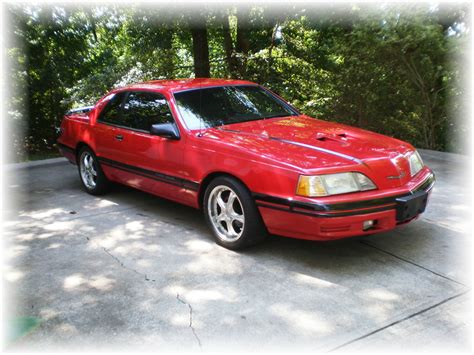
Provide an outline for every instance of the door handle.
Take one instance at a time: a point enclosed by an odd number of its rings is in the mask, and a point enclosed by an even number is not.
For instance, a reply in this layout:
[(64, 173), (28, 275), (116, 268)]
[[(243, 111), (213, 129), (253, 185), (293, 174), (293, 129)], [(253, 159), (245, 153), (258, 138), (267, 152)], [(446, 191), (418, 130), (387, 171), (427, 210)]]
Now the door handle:
[(116, 135), (115, 138), (115, 140), (120, 141), (122, 141), (123, 140), (123, 136), (121, 135)]

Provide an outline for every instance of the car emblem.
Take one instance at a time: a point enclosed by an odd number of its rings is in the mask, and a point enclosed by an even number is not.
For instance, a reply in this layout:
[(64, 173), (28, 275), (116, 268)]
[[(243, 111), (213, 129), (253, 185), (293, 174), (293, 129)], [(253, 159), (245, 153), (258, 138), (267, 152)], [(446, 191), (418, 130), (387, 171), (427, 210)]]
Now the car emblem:
[(404, 177), (405, 177), (406, 174), (403, 172), (399, 175), (397, 176), (387, 176), (388, 179), (400, 179)]
[(396, 168), (400, 173), (400, 175), (394, 176), (396, 175), (391, 176), (387, 176), (387, 179), (402, 179), (406, 175), (404, 171), (403, 170), (402, 162), (405, 160), (402, 156), (398, 156), (394, 159), (391, 159), (393, 164), (397, 167)]

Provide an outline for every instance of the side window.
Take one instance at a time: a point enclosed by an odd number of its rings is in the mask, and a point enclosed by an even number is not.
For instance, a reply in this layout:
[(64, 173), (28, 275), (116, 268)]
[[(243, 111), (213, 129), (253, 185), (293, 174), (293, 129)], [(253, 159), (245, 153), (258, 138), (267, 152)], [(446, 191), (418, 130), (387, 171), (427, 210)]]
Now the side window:
[(173, 123), (174, 121), (166, 100), (162, 95), (149, 92), (130, 92), (124, 103), (122, 111), (122, 125), (135, 129), (150, 131), (152, 125), (162, 123)]
[(109, 100), (109, 101), (103, 109), (100, 114), (98, 120), (102, 122), (114, 124), (121, 125), (120, 111), (121, 105), (126, 94), (125, 92), (119, 92), (121, 93), (111, 94), (113, 95)]

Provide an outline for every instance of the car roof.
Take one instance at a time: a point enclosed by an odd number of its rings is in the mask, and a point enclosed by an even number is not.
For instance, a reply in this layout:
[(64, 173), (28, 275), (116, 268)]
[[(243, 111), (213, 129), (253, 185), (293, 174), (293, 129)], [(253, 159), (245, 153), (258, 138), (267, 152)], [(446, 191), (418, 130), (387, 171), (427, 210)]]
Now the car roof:
[(126, 89), (138, 90), (143, 89), (154, 89), (162, 91), (176, 92), (181, 91), (200, 88), (205, 87), (222, 86), (233, 85), (255, 85), (257, 84), (249, 81), (229, 79), (205, 78), (197, 78), (193, 79), (185, 79), (163, 80), (156, 80), (134, 84), (124, 87), (120, 88), (121, 90)]

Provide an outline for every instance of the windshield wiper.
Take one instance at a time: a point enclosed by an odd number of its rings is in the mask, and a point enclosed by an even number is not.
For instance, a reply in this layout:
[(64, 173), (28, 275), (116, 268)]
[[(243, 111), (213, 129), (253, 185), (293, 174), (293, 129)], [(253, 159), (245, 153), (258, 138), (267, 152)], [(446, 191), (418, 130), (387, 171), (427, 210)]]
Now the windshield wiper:
[(276, 114), (278, 115), (266, 116), (252, 118), (240, 119), (234, 121), (230, 120), (226, 122), (223, 122), (223, 120), (221, 120), (216, 124), (212, 127), (221, 127), (227, 125), (241, 123), (252, 121), (265, 120), (265, 119), (281, 117), (294, 116), (296, 116), (292, 114)]
[(236, 120), (234, 121), (230, 120), (226, 122), (224, 122), (221, 120), (218, 124), (213, 126), (214, 127), (219, 127), (227, 125), (240, 123), (252, 121), (264, 119), (264, 117), (259, 117), (257, 118), (249, 118)]
[(262, 119), (267, 119), (280, 117), (295, 116), (292, 114), (279, 114), (275, 115), (267, 116), (262, 117)]

